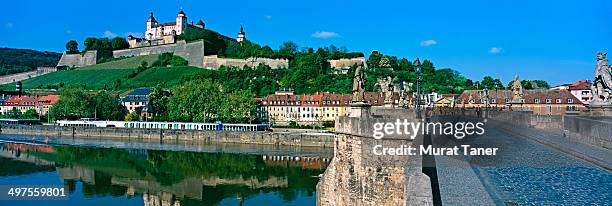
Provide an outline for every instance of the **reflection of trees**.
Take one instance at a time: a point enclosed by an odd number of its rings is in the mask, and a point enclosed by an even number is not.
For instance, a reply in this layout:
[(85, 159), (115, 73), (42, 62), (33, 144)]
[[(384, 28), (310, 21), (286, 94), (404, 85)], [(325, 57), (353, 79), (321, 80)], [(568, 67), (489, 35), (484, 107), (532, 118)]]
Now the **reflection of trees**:
[(33, 163), (19, 161), (3, 157), (0, 157), (0, 176), (13, 176), (22, 175), (41, 172), (46, 172), (55, 171), (55, 167), (51, 165), (37, 165)]
[(146, 151), (144, 156), (127, 150), (104, 148), (70, 147), (57, 147), (55, 154), (41, 153), (34, 153), (38, 157), (52, 161), (62, 167), (70, 167), (75, 166), (89, 168), (95, 171), (94, 182), (83, 182), (83, 191), (85, 195), (120, 196), (126, 194), (127, 186), (114, 185), (110, 182), (113, 177), (156, 182), (163, 186), (167, 186), (179, 183), (187, 178), (207, 179), (211, 178), (232, 179), (255, 179), (259, 181), (264, 181), (274, 177), (283, 177), (289, 184), (285, 187), (274, 186), (259, 188), (246, 184), (237, 184), (209, 186), (203, 186), (202, 200), (191, 200), (187, 198), (181, 202), (184, 203), (204, 201), (208, 204), (217, 203), (226, 198), (233, 197), (239, 194), (245, 199), (261, 192), (277, 192), (284, 201), (293, 201), (300, 192), (309, 196), (313, 195), (317, 181), (316, 176), (323, 172), (321, 169), (302, 168), (298, 165), (290, 164), (269, 165), (258, 155), (218, 153), (208, 153), (165, 151)]

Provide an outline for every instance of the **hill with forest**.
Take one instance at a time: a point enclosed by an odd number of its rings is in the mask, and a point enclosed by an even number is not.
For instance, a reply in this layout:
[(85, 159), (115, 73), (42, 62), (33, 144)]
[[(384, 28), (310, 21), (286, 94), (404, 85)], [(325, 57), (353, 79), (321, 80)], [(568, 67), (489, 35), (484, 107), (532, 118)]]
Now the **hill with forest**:
[(1, 48), (0, 49), (0, 76), (5, 75), (35, 70), (37, 67), (52, 66), (56, 66), (62, 54), (61, 53), (42, 51), (37, 51), (29, 49)]

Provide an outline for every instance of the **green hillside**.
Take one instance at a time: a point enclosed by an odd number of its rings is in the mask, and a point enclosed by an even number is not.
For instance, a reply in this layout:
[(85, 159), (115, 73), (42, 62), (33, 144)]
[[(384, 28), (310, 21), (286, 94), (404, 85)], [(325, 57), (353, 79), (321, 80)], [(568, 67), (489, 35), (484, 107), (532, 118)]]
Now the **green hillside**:
[(0, 75), (5, 75), (22, 72), (31, 71), (36, 69), (36, 67), (49, 66), (55, 66), (61, 57), (61, 53), (51, 52), (44, 51), (44, 52), (27, 49), (0, 48)]
[(140, 62), (146, 61), (149, 65), (151, 64), (158, 58), (159, 54), (150, 54), (152, 55), (139, 56), (127, 58), (99, 64), (94, 65), (81, 68), (79, 68), (79, 70), (104, 69), (133, 69), (137, 67), (142, 63)]
[[(153, 86), (160, 84), (166, 87), (171, 87), (179, 83), (184, 76), (191, 76), (195, 75), (199, 72), (204, 72), (203, 69), (189, 66), (182, 66), (178, 67), (173, 67), (151, 68), (144, 71), (132, 78), (127, 77), (137, 69), (128, 69), (124, 68), (116, 69), (98, 69), (89, 67), (80, 69), (72, 70), (60, 71), (40, 76), (22, 81), (24, 89), (42, 89), (68, 87), (76, 87), (95, 90), (102, 89), (121, 91), (144, 86)], [(6, 91), (15, 89), (13, 84), (0, 85), (0, 89)]]

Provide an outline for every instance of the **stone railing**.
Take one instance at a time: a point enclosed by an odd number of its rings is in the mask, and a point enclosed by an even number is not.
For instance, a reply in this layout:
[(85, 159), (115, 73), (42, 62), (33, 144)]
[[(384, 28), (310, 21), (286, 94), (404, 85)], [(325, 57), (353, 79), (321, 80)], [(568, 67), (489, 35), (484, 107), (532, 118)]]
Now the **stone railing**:
[(594, 146), (601, 147), (608, 149), (612, 149), (612, 117), (604, 118), (583, 117), (579, 116), (566, 116), (563, 121), (564, 130), (566, 136), (572, 140), (581, 142), (589, 144)]
[(476, 116), (489, 118), (494, 120), (506, 122), (518, 126), (535, 128), (545, 130), (548, 132), (555, 133), (566, 137), (573, 141), (592, 145), (598, 147), (609, 149), (612, 149), (612, 117), (583, 116), (565, 115), (540, 115), (529, 112), (514, 112), (492, 111), (482, 112), (478, 116), (474, 111), (464, 113), (468, 116)]

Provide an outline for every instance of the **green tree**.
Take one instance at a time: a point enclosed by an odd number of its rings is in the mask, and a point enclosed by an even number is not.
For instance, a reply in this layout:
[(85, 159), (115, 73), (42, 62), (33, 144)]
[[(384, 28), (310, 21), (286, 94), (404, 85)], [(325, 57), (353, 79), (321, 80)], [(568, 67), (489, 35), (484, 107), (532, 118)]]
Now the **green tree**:
[(87, 51), (97, 50), (101, 48), (101, 43), (99, 39), (94, 37), (87, 37), (84, 42), (86, 52)]
[(298, 47), (299, 46), (295, 43), (291, 41), (285, 41), (287, 42), (283, 42), (279, 48), (279, 53), (286, 58), (293, 56), (296, 52), (297, 54)]
[(369, 56), (367, 62), (368, 67), (371, 68), (380, 68), (380, 62), (383, 56), (382, 54), (377, 51), (372, 51), (372, 52)]
[(67, 53), (71, 54), (78, 53), (78, 43), (74, 40), (70, 40), (66, 43), (65, 47), (66, 46)]
[(129, 113), (125, 116), (124, 121), (138, 121), (140, 120), (140, 116), (135, 112), (130, 112), (132, 113)]
[(109, 38), (105, 37), (99, 39), (99, 50), (104, 50), (109, 51), (113, 49), (111, 40)]
[(20, 116), (20, 118), (25, 119), (38, 119), (39, 115), (36, 111), (35, 109), (30, 109), (28, 110)]
[(105, 91), (100, 91), (91, 97), (92, 99), (92, 103), (94, 107), (94, 112), (96, 117), (100, 119), (107, 120), (118, 120), (122, 119), (125, 113), (125, 107), (119, 104), (119, 100), (113, 97)]
[(160, 85), (156, 85), (158, 86), (154, 87), (152, 92), (149, 97), (149, 112), (153, 112), (153, 119), (157, 121), (164, 121), (168, 120), (168, 107), (169, 101), (171, 94), (168, 90), (163, 89)]
[(112, 49), (114, 50), (118, 50), (125, 49), (129, 48), (129, 45), (126, 39), (122, 37), (114, 37), (112, 40)]
[(65, 89), (60, 92), (61, 95), (60, 100), (51, 107), (49, 113), (52, 120), (68, 119), (89, 118), (96, 116), (100, 119), (109, 120), (121, 120), (124, 114), (125, 108), (119, 104), (118, 100), (104, 91), (101, 91), (95, 94), (87, 94), (79, 89), (69, 88), (71, 89)]

